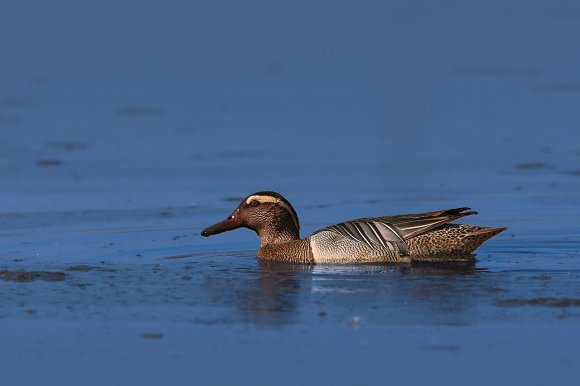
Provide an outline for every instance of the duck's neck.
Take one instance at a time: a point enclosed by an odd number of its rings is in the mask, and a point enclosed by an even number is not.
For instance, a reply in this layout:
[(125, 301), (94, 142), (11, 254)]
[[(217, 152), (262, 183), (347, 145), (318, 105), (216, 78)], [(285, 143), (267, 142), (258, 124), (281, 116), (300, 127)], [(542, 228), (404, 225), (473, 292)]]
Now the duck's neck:
[(260, 246), (258, 253), (258, 257), (263, 260), (270, 261), (287, 262), (292, 263), (309, 264), (314, 262), (309, 239), (307, 238), (300, 240), (300, 239), (283, 242), (276, 244), (272, 243)]
[(274, 244), (279, 244), (300, 239), (299, 231), (293, 223), (284, 222), (282, 223), (273, 223), (256, 231), (259, 237), (260, 237), (261, 247)]

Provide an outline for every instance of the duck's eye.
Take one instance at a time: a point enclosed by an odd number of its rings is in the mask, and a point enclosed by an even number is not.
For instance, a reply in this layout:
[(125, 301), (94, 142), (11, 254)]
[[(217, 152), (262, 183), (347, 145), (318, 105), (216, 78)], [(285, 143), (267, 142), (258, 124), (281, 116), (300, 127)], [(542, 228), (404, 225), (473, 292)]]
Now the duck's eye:
[(251, 206), (254, 207), (258, 206), (260, 203), (260, 202), (256, 200), (252, 200), (250, 203)]

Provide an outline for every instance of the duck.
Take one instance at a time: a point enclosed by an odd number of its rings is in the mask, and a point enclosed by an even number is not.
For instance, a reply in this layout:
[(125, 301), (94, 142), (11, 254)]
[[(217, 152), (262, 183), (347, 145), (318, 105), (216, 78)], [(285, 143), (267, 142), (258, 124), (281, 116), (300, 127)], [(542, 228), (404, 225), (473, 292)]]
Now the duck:
[(321, 229), (302, 239), (300, 237), (300, 225), (297, 213), (291, 204), (282, 194), (271, 191), (262, 191), (251, 194), (242, 200), (235, 210), (225, 219), (203, 230), (200, 235), (207, 237), (240, 228), (247, 228), (254, 231), (260, 239), (258, 258), (265, 261), (311, 264), (409, 263), (414, 262), (444, 262), (474, 260), (473, 252), (485, 241), (507, 229), (460, 224), (451, 224), (452, 221), (478, 213), (466, 207), (448, 209), (422, 213), (363, 218), (343, 222)]

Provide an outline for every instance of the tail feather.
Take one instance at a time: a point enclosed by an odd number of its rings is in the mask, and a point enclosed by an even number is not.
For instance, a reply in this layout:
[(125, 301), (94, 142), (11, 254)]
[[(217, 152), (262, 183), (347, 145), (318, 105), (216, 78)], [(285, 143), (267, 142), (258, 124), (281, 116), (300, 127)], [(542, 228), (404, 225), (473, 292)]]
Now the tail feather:
[(475, 232), (471, 233), (472, 236), (479, 235), (486, 235), (487, 239), (486, 240), (508, 229), (505, 227), (497, 228), (481, 227), (482, 229), (474, 231)]
[(483, 243), (492, 237), (507, 229), (508, 228), (494, 228), (475, 226), (460, 224), (446, 224), (437, 228), (412, 238), (407, 241), (409, 245), (408, 251), (412, 259), (437, 258), (443, 258), (447, 259), (452, 256), (470, 255)]

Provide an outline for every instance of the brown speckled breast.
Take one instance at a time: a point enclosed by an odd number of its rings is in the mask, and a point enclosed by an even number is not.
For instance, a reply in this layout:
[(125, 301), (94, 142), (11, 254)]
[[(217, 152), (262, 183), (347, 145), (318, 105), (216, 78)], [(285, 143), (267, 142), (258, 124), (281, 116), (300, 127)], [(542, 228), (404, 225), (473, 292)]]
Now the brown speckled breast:
[(312, 255), (308, 238), (300, 240), (294, 240), (282, 243), (262, 245), (258, 252), (258, 257), (263, 260), (268, 261), (276, 261), (296, 263), (302, 263), (311, 264), (315, 262)]

